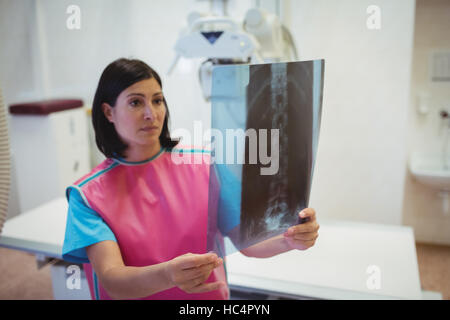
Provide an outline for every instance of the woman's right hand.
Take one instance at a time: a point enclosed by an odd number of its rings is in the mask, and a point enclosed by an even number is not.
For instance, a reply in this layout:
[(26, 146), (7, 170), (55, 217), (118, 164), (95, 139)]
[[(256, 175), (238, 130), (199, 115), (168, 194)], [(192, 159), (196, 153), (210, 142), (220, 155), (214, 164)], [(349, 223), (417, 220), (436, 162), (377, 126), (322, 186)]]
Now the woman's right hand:
[(177, 257), (167, 262), (165, 269), (166, 276), (171, 285), (175, 286), (188, 293), (199, 293), (211, 291), (219, 289), (223, 285), (226, 283), (222, 282), (216, 282), (204, 283), (209, 277), (212, 271), (223, 264), (223, 260), (214, 253), (197, 254), (188, 253)]

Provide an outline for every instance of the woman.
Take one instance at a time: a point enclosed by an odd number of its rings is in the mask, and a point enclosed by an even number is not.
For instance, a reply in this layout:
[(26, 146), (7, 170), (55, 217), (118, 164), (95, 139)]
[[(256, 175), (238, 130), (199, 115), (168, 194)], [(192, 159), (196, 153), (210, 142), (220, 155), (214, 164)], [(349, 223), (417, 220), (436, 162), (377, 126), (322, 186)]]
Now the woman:
[[(171, 154), (178, 142), (171, 139), (168, 126), (169, 112), (162, 90), (161, 80), (157, 73), (142, 61), (137, 60), (119, 59), (107, 66), (100, 79), (94, 100), (92, 113), (97, 145), (107, 159), (67, 189), (69, 208), (63, 252), (63, 258), (69, 261), (85, 263), (85, 268), (93, 298), (106, 299), (229, 299), (223, 260), (214, 253), (205, 253), (208, 215), (208, 196), (209, 166), (203, 161), (195, 161), (191, 164), (174, 164)], [(262, 242), (242, 251), (246, 255), (256, 257), (269, 257), (295, 248), (303, 250), (312, 246), (317, 238), (318, 227), (313, 209), (307, 208), (300, 213), (301, 217), (310, 217), (308, 223), (289, 228), (285, 234)], [(194, 157), (204, 155), (193, 150), (184, 150)]]

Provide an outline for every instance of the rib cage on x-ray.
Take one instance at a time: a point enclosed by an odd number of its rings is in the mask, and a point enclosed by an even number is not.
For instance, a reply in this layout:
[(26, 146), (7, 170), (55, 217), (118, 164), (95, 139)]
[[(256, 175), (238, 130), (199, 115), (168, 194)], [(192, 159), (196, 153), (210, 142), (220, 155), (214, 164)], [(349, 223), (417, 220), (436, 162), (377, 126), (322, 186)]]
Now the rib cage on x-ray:
[[(249, 149), (246, 144), (246, 158), (242, 173), (242, 192), (240, 238), (241, 247), (246, 247), (281, 232), (291, 226), (298, 223), (298, 212), (307, 207), (311, 180), (312, 158), (312, 130), (313, 62), (304, 62), (300, 64), (279, 63), (275, 64), (250, 66), (250, 80), (247, 89), (247, 128), (262, 129), (268, 129), (267, 140), (268, 154), (272, 153), (270, 140), (272, 135), (270, 129), (279, 129), (279, 168), (277, 173), (273, 175), (260, 175), (262, 164), (249, 164)], [(262, 142), (258, 140), (259, 147)]]

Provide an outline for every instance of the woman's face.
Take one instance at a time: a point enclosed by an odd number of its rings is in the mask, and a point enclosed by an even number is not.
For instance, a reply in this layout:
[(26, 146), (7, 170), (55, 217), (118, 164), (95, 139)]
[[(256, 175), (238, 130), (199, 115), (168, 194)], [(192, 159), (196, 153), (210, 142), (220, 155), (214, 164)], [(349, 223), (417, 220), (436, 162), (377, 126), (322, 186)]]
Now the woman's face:
[(117, 99), (115, 108), (105, 103), (101, 106), (107, 119), (114, 124), (116, 130), (122, 141), (128, 145), (128, 151), (132, 152), (144, 148), (152, 147), (152, 149), (159, 150), (161, 146), (159, 141), (159, 137), (162, 131), (164, 121), (166, 114), (166, 107), (164, 102), (162, 90), (155, 78), (150, 78), (138, 82), (132, 85), (121, 92)]

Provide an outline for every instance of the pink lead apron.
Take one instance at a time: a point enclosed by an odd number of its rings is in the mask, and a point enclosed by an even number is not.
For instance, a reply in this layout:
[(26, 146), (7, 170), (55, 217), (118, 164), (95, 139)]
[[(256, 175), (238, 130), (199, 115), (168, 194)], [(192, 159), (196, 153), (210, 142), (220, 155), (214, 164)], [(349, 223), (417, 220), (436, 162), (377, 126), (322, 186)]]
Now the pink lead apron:
[[(126, 266), (147, 266), (164, 262), (186, 253), (206, 253), (208, 220), (209, 155), (200, 149), (183, 149), (183, 155), (190, 163), (177, 164), (173, 161), (172, 152), (162, 149), (157, 155), (146, 161), (131, 163), (114, 159), (107, 159), (74, 184), (81, 192), (86, 204), (98, 213), (110, 228), (116, 237), (124, 262)], [(175, 287), (144, 298), (145, 299), (229, 299), (229, 291), (227, 286), (220, 290), (197, 294), (189, 294)], [(110, 298), (97, 279), (90, 264), (85, 264), (84, 268), (93, 298), (106, 299)], [(223, 265), (213, 271), (207, 282), (227, 281)]]

